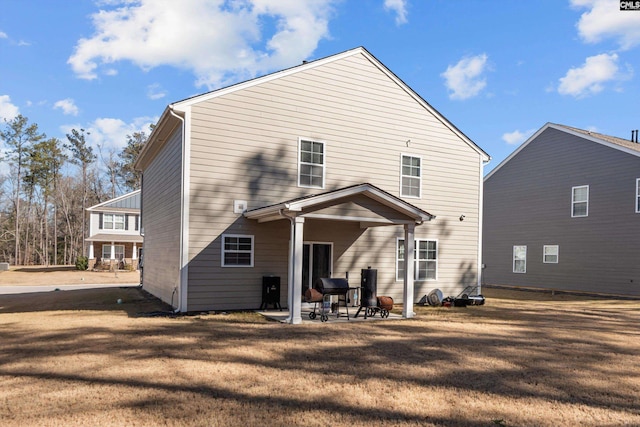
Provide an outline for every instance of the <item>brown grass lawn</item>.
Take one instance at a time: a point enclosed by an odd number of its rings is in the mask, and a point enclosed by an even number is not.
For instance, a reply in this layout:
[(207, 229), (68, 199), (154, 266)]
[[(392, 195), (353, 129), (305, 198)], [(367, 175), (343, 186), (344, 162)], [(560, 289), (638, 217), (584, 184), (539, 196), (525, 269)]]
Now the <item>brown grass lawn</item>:
[(410, 320), (369, 320), (365, 322), (281, 324), (252, 313), (210, 314), (174, 317), (148, 315), (168, 308), (136, 287), (0, 296), (0, 425), (75, 426), (293, 426), (397, 426), (459, 425), (464, 426), (640, 426), (640, 302), (486, 289), (486, 306), (459, 308), (416, 307), (417, 317)]

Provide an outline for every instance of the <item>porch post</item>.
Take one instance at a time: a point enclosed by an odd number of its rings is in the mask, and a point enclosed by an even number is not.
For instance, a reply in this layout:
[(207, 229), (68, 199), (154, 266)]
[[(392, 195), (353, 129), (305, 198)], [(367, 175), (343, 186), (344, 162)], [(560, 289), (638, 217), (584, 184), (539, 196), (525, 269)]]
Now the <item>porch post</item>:
[(413, 311), (414, 297), (414, 268), (415, 234), (415, 223), (404, 225), (404, 256), (405, 260), (404, 277), (403, 308), (403, 312), (402, 314), (404, 318), (411, 318), (415, 316), (415, 312)]
[(137, 258), (137, 243), (135, 242), (133, 242), (132, 256), (132, 260), (138, 259)]
[(94, 259), (94, 243), (92, 240), (89, 245), (89, 253), (88, 258), (90, 259)]
[(293, 264), (293, 273), (289, 280), (289, 290), (288, 294), (289, 300), (289, 323), (296, 324), (302, 323), (302, 257), (304, 230), (304, 217), (296, 217), (294, 221), (293, 232), (291, 239), (293, 247), (292, 254), (292, 259), (288, 261)]

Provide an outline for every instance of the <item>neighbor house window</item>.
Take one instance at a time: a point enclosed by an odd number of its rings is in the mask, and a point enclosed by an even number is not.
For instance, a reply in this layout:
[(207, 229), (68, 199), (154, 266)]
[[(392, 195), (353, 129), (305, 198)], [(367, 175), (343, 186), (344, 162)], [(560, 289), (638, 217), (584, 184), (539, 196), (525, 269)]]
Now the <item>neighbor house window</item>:
[(102, 215), (102, 224), (101, 229), (114, 230), (125, 230), (125, 215), (113, 214), (106, 214), (106, 213)]
[(513, 273), (526, 273), (526, 258), (527, 246), (513, 246)]
[(572, 187), (572, 217), (584, 217), (588, 216), (589, 189), (588, 185), (583, 186)]
[(254, 237), (247, 235), (223, 235), (222, 242), (222, 267), (253, 267), (254, 251)]
[(639, 178), (637, 179), (636, 180), (636, 213), (640, 213), (640, 178)]
[(406, 197), (412, 197), (419, 198), (421, 194), (421, 158), (419, 157), (407, 155), (401, 155), (401, 196)]
[(300, 139), (299, 142), (299, 176), (298, 185), (304, 187), (324, 188), (325, 166), (325, 144), (322, 142)]
[[(437, 280), (437, 270), (438, 262), (437, 241), (433, 240), (415, 239), (414, 271), (414, 280), (422, 281), (429, 280)], [(405, 267), (404, 244), (404, 239), (397, 239), (397, 245), (396, 280), (403, 280)]]
[(111, 252), (112, 244), (106, 244), (102, 246), (102, 259), (114, 259), (120, 260), (124, 259), (124, 245), (113, 245), (114, 251), (113, 258)]
[(559, 246), (557, 245), (544, 245), (543, 248), (543, 263), (558, 263), (559, 250)]

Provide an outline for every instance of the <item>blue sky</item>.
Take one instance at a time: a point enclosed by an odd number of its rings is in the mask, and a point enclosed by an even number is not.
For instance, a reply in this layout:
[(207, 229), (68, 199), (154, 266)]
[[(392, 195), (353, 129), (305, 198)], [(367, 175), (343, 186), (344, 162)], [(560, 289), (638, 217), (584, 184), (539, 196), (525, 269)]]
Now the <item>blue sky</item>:
[(0, 0), (0, 120), (24, 115), (50, 137), (63, 138), (73, 128), (89, 130), (89, 142), (105, 152), (118, 151), (126, 144), (126, 136), (154, 124), (167, 104), (226, 85), (357, 47), (365, 47), (493, 158), (485, 172), (492, 169), (546, 122), (559, 123), (625, 138), (640, 127), (640, 11), (621, 11), (618, 0), (149, 0)]

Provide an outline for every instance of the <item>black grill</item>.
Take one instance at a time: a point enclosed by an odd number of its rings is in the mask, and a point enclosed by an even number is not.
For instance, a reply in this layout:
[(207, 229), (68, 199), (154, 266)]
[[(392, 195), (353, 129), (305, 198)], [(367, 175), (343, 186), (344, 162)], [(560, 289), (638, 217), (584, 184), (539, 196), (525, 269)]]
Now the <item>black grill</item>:
[(345, 295), (349, 290), (349, 285), (347, 279), (343, 278), (318, 278), (315, 282), (314, 287), (316, 290), (324, 295)]

